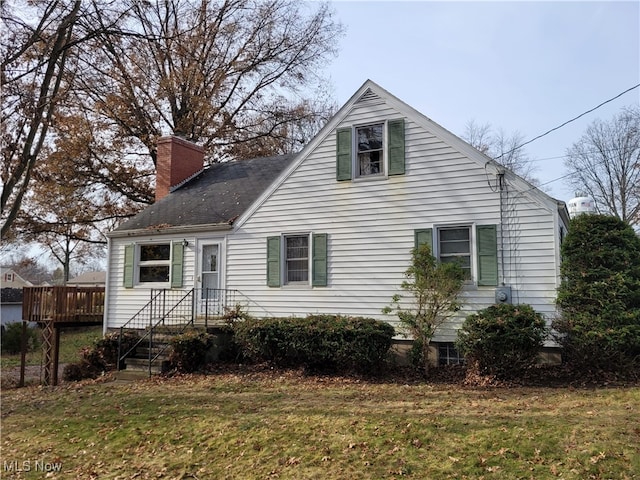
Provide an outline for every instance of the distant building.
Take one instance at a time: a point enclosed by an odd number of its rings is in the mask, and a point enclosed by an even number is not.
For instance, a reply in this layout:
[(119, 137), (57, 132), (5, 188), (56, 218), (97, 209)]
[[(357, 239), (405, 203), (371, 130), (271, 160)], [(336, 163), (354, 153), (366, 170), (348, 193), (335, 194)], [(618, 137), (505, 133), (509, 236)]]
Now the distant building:
[(71, 279), (67, 282), (67, 286), (75, 286), (88, 287), (95, 286), (104, 287), (106, 279), (106, 271), (95, 271), (93, 272), (87, 272), (80, 275), (76, 277)]
[(1, 324), (4, 326), (10, 323), (22, 321), (22, 303), (23, 295), (22, 288), (12, 288), (6, 287), (1, 289), (0, 300), (0, 316)]
[(0, 281), (2, 288), (16, 288), (20, 289), (24, 287), (34, 286), (30, 281), (26, 280), (16, 273), (13, 269), (6, 267), (0, 267)]

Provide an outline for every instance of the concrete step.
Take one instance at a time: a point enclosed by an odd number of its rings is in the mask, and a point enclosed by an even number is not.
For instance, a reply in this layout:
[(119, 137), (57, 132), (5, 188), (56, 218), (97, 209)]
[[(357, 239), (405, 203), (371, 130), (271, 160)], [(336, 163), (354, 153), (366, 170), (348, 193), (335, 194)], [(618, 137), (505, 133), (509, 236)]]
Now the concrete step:
[(156, 335), (166, 334), (171, 336), (185, 332), (183, 331), (199, 330), (202, 328), (198, 326), (194, 326), (190, 322), (186, 322), (180, 323), (160, 325), (154, 328), (154, 339)]
[(149, 372), (140, 370), (122, 370), (114, 372), (114, 383), (128, 383), (141, 380), (148, 379), (149, 377)]
[(132, 371), (132, 370), (149, 372), (149, 369), (152, 374), (158, 374), (168, 370), (169, 366), (168, 360), (163, 358), (159, 358), (151, 362), (151, 368), (149, 368), (149, 362), (148, 358), (141, 358), (131, 357), (124, 360), (126, 370)]
[(134, 358), (149, 358), (149, 352), (151, 352), (151, 356), (154, 357), (162, 352), (161, 357), (168, 357), (171, 352), (171, 347), (166, 344), (159, 344), (155, 343), (153, 347), (149, 348), (148, 346), (138, 346), (135, 353)]

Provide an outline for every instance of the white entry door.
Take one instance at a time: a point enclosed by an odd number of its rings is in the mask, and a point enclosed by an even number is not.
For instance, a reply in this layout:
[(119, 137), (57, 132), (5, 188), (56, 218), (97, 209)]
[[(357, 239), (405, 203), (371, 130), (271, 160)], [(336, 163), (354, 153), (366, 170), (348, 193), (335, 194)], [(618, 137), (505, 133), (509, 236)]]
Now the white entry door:
[(220, 290), (220, 257), (219, 259), (220, 248), (219, 244), (202, 243), (200, 250), (200, 259), (199, 286), (198, 294), (199, 300), (199, 314), (211, 316), (219, 314), (221, 307), (220, 302), (222, 298)]

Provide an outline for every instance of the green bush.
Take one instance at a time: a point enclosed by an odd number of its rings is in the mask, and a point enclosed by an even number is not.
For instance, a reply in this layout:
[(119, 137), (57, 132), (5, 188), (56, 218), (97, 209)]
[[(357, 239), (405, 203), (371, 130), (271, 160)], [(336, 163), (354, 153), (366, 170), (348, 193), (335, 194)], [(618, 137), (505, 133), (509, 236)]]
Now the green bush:
[(269, 361), (279, 366), (290, 367), (304, 367), (312, 371), (369, 372), (379, 367), (384, 361), (391, 345), (394, 332), (393, 327), (387, 323), (368, 318), (333, 315), (310, 315), (305, 318), (284, 318), (254, 319), (238, 323), (235, 330), (236, 343), (241, 347), (244, 356), (254, 361)]
[(557, 339), (563, 347), (563, 359), (575, 367), (591, 370), (610, 370), (627, 371), (640, 367), (640, 239), (629, 225), (614, 217), (599, 215), (582, 215), (572, 220), (569, 231), (562, 246), (561, 285), (558, 291), (557, 302), (563, 315), (552, 325), (558, 333)]
[(68, 381), (78, 381), (90, 378), (96, 378), (102, 374), (105, 370), (102, 362), (100, 353), (95, 348), (85, 347), (80, 351), (81, 359), (78, 363), (70, 363), (66, 365), (63, 370), (63, 380)]
[(88, 378), (96, 378), (92, 376), (95, 372), (89, 371), (89, 365), (85, 363), (80, 362), (76, 363), (70, 363), (65, 365), (63, 369), (62, 376), (64, 381), (79, 381)]
[(498, 304), (489, 307), (467, 317), (462, 327), (458, 332), (456, 347), (460, 353), (464, 355), (470, 368), (480, 374), (488, 374), (503, 378), (515, 376), (524, 370), (534, 365), (545, 338), (547, 331), (544, 318), (529, 305)]
[[(95, 343), (94, 350), (96, 350), (97, 356), (97, 365), (104, 371), (108, 371), (117, 368), (119, 341), (119, 333), (109, 333)], [(132, 348), (140, 338), (137, 333), (124, 331), (122, 339), (121, 352), (123, 354)]]
[[(2, 353), (13, 354), (21, 353), (22, 322), (12, 322), (5, 325), (2, 333), (1, 342)], [(27, 327), (27, 336), (27, 351), (33, 351), (39, 347), (41, 343), (41, 334), (40, 329), (33, 327)]]
[[(86, 347), (80, 350), (80, 361), (76, 363), (70, 363), (66, 365), (63, 370), (63, 379), (66, 381), (77, 381), (89, 378), (96, 378), (105, 372), (116, 368), (118, 353), (119, 333), (112, 333), (99, 340), (91, 347)], [(124, 332), (122, 346), (122, 350), (125, 352), (132, 347), (139, 338), (135, 333)]]
[(172, 352), (169, 357), (170, 364), (180, 372), (187, 373), (195, 372), (201, 369), (206, 363), (207, 355), (213, 344), (213, 337), (209, 334), (203, 332), (193, 331), (189, 331), (171, 339)]
[(402, 296), (397, 294), (392, 297), (392, 305), (384, 308), (383, 313), (387, 314), (395, 311), (403, 328), (415, 339), (410, 354), (412, 364), (428, 373), (430, 365), (429, 358), (429, 345), (437, 329), (442, 325), (461, 308), (462, 303), (459, 297), (465, 280), (465, 273), (458, 262), (440, 262), (434, 257), (428, 244), (423, 244), (416, 248), (412, 249), (412, 261), (405, 273), (406, 280), (401, 283), (401, 288), (409, 294), (409, 303), (407, 307), (401, 305)]

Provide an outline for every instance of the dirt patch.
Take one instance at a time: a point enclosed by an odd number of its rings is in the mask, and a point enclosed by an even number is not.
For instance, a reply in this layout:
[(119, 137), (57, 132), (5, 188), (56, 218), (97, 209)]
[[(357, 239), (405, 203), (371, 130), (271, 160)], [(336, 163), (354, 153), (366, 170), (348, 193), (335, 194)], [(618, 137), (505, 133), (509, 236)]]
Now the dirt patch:
[[(3, 368), (0, 377), (0, 386), (2, 389), (9, 388), (15, 388), (18, 386), (20, 377), (20, 368), (18, 365), (17, 367)], [(25, 385), (40, 385), (44, 380), (44, 366), (36, 365), (27, 365), (25, 368)], [(64, 382), (62, 378), (62, 373), (65, 365), (60, 363), (58, 370), (58, 383), (60, 384)]]

